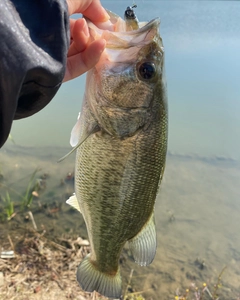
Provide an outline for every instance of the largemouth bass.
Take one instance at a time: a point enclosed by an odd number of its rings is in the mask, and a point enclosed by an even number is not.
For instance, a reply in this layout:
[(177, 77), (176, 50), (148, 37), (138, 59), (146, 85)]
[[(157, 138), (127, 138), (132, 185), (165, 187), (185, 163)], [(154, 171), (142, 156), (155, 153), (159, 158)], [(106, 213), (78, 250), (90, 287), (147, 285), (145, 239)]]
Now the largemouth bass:
[(118, 299), (121, 295), (121, 278), (119, 268), (119, 257), (124, 246), (127, 241), (136, 263), (142, 266), (150, 264), (154, 258), (156, 250), (156, 232), (154, 222), (154, 206), (158, 188), (164, 172), (167, 147), (167, 97), (164, 70), (164, 50), (159, 31), (160, 22), (158, 18), (146, 23), (139, 23), (136, 18), (130, 18), (125, 12), (125, 20), (110, 12), (111, 17), (109, 22), (95, 25), (88, 21), (90, 32), (93, 39), (101, 37), (106, 39), (106, 48), (96, 66), (87, 73), (86, 88), (82, 109), (78, 121), (72, 131), (71, 144), (77, 148), (75, 178), (75, 190), (76, 196), (72, 196), (67, 202), (81, 212), (85, 220), (91, 247), (91, 253), (82, 260), (77, 271), (77, 279), (83, 290), (90, 292), (96, 291), (105, 296)]

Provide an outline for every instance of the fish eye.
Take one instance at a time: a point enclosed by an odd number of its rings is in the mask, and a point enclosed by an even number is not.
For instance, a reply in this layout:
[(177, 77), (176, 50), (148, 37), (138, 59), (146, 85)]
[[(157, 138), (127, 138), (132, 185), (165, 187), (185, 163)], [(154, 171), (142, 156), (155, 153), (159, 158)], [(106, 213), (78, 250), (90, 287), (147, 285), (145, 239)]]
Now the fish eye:
[(154, 64), (150, 62), (145, 62), (141, 64), (140, 65), (138, 69), (140, 75), (143, 79), (147, 79), (148, 80), (154, 77), (156, 72), (156, 69)]

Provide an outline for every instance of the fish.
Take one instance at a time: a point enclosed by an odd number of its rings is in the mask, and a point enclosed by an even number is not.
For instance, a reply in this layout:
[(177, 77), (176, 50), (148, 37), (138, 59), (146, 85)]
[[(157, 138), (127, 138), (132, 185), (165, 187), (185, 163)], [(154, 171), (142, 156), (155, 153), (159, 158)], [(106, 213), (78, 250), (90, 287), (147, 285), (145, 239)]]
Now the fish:
[(77, 269), (77, 280), (82, 289), (88, 292), (95, 291), (109, 298), (119, 299), (122, 294), (122, 282), (119, 264), (119, 259), (124, 246), (127, 242), (136, 263), (142, 266), (147, 266), (153, 261), (157, 246), (154, 216), (154, 209), (156, 198), (164, 172), (166, 160), (168, 132), (168, 116), (167, 89), (164, 62), (164, 47), (159, 31), (160, 19), (156, 18), (148, 22), (139, 22), (133, 12), (133, 8), (127, 7), (124, 19), (108, 10), (111, 19), (104, 23), (94, 24), (86, 18), (92, 40), (102, 38), (106, 39), (106, 47), (98, 63), (87, 73), (85, 93), (80, 114), (71, 134), (70, 142), (76, 152), (75, 175), (75, 194), (68, 199), (67, 203), (81, 212), (86, 224), (89, 239), (91, 247), (91, 251), (80, 263)]

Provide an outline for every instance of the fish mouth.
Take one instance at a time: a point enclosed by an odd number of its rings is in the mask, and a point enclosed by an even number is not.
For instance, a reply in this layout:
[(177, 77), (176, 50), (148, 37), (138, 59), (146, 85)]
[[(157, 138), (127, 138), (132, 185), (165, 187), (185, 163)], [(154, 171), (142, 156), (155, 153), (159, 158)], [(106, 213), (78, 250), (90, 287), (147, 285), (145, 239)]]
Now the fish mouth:
[(110, 20), (106, 22), (102, 23), (97, 23), (93, 24), (90, 20), (86, 19), (89, 27), (90, 35), (94, 41), (95, 40), (101, 38), (105, 39), (107, 43), (106, 44), (106, 48), (115, 49), (122, 49), (137, 46), (141, 46), (147, 44), (152, 41), (155, 37), (159, 35), (159, 31), (160, 19), (156, 18), (148, 22), (139, 22), (139, 28), (136, 30), (126, 31), (126, 22), (117, 15), (109, 11), (108, 12), (110, 16)]

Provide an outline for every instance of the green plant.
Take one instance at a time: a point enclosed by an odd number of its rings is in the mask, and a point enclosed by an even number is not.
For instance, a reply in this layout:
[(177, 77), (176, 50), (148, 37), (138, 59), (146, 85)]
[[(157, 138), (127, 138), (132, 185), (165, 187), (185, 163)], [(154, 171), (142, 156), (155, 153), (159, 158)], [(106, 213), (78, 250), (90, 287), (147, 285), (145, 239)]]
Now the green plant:
[(6, 192), (6, 196), (4, 197), (3, 195), (2, 199), (4, 203), (4, 210), (7, 216), (7, 220), (9, 221), (14, 215), (14, 204), (8, 192)]
[(2, 173), (2, 169), (0, 164), (0, 186), (1, 184), (1, 183), (4, 179), (4, 177)]
[(21, 204), (22, 208), (22, 209), (27, 208), (29, 208), (31, 206), (33, 198), (33, 196), (32, 192), (38, 189), (39, 187), (39, 182), (35, 177), (39, 169), (36, 169), (32, 174), (30, 178), (25, 192), (23, 196), (21, 196), (22, 200)]

